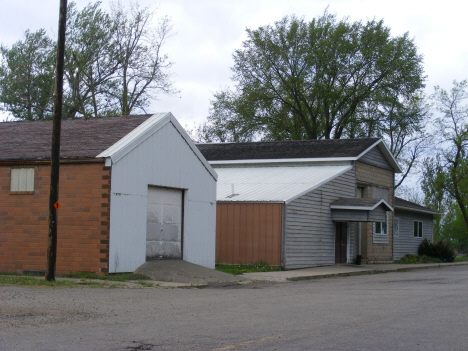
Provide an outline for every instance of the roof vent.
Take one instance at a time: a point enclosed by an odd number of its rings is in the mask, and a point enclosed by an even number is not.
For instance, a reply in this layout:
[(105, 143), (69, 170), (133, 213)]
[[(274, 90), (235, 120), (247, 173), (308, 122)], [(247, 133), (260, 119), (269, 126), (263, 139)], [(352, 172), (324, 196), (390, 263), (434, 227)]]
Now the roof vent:
[(226, 196), (226, 198), (232, 198), (239, 195), (241, 194), (236, 194), (234, 190), (234, 184), (231, 184), (231, 195)]

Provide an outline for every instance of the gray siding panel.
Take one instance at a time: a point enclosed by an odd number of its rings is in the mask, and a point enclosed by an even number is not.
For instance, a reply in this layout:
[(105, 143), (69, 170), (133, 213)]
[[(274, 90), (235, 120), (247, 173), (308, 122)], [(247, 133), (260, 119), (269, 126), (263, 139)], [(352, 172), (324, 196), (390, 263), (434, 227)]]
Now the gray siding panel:
[(349, 221), (356, 222), (367, 221), (368, 219), (368, 212), (370, 211), (362, 210), (347, 210), (336, 209), (332, 210), (332, 220), (341, 221)]
[(392, 166), (390, 165), (378, 147), (379, 146), (376, 146), (365, 154), (358, 160), (361, 162), (381, 168), (389, 170), (393, 170)]
[[(408, 254), (412, 254), (417, 255), (418, 248), (420, 244), (425, 238), (432, 242), (433, 238), (433, 216), (429, 214), (425, 214), (414, 212), (400, 210), (396, 209), (394, 214), (395, 218), (399, 218), (399, 236), (393, 238), (394, 242), (394, 259), (397, 260)], [(413, 229), (415, 220), (423, 222), (423, 238), (415, 237)]]
[(381, 205), (374, 209), (374, 210), (369, 212), (369, 221), (374, 222), (385, 222), (387, 219), (387, 215), (386, 210), (382, 204)]
[[(355, 172), (354, 168), (344, 174), (286, 205), (284, 257), (284, 269), (293, 269), (324, 265), (332, 265), (335, 261), (335, 226), (331, 216), (330, 204), (340, 198), (355, 198)], [(349, 233), (348, 239), (349, 257), (353, 258), (355, 245), (354, 232), (354, 224), (348, 223)]]

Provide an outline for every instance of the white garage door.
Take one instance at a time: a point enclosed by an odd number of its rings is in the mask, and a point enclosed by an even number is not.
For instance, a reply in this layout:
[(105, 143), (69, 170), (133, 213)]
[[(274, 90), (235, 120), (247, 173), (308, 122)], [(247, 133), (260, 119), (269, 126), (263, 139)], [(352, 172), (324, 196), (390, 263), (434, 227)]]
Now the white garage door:
[(182, 248), (183, 190), (149, 186), (148, 191), (147, 229), (146, 256), (146, 260), (163, 259), (182, 259)]

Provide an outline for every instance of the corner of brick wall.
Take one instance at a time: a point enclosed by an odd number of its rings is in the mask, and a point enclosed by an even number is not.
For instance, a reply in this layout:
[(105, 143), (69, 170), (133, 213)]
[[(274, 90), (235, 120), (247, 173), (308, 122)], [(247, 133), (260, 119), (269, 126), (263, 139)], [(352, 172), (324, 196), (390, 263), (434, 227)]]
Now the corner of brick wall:
[[(80, 164), (60, 164), (59, 197), (60, 207), (58, 214), (57, 273), (91, 272), (102, 274), (108, 273), (109, 248), (110, 187), (111, 170), (102, 163), (84, 163)], [(47, 235), (48, 231), (48, 202), (50, 182), (50, 165), (34, 165), (35, 170), (34, 195), (9, 195), (10, 179), (10, 166), (0, 166), (0, 272), (17, 272), (23, 270), (44, 270), (46, 263)]]
[[(363, 253), (363, 261), (370, 263), (378, 263), (393, 262), (393, 213), (391, 213), (389, 217), (389, 226), (388, 230), (389, 234), (389, 242), (385, 244), (377, 244), (373, 243), (373, 236), (372, 223), (363, 223), (366, 227), (363, 238), (366, 242), (362, 244)], [(359, 162), (356, 162), (356, 181), (374, 186), (388, 188), (389, 190), (389, 205), (393, 207), (394, 185), (393, 173), (392, 171), (380, 168)]]

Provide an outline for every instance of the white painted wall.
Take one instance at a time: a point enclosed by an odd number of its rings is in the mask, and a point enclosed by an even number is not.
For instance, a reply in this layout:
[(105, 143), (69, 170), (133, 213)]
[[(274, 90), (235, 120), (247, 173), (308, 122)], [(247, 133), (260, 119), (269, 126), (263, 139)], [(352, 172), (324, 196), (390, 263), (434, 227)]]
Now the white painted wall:
[(211, 268), (215, 268), (216, 188), (216, 181), (180, 134), (170, 121), (112, 165), (111, 186), (110, 229), (109, 272), (132, 272), (145, 262), (146, 250), (146, 233), (148, 185), (185, 189), (184, 214), (184, 230), (183, 257), (185, 261)]

